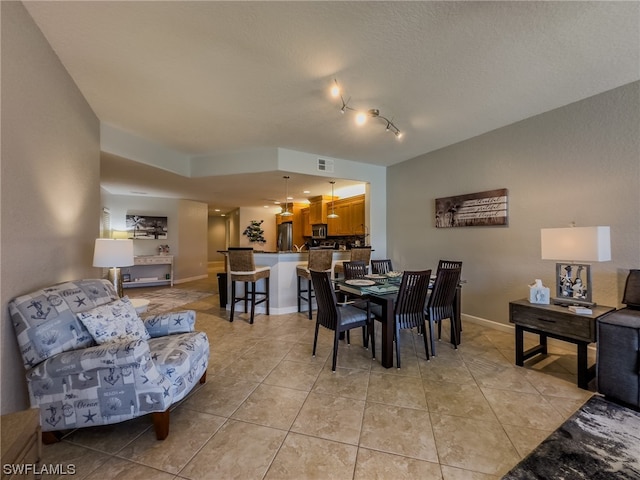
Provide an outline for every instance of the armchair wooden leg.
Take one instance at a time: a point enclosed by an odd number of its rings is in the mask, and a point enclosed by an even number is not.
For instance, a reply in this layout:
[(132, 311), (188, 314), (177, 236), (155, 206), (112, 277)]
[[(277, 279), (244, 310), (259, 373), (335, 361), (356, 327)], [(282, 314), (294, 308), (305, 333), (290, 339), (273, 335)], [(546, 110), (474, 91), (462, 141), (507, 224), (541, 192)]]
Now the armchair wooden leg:
[(56, 443), (60, 441), (61, 437), (62, 436), (60, 432), (52, 431), (45, 431), (47, 432), (42, 432), (42, 443), (46, 445), (48, 445)]
[(152, 414), (153, 422), (157, 440), (165, 440), (169, 433), (170, 413), (169, 408), (165, 412), (153, 412)]
[(199, 381), (200, 384), (202, 384), (206, 383), (207, 373), (207, 371), (205, 370)]

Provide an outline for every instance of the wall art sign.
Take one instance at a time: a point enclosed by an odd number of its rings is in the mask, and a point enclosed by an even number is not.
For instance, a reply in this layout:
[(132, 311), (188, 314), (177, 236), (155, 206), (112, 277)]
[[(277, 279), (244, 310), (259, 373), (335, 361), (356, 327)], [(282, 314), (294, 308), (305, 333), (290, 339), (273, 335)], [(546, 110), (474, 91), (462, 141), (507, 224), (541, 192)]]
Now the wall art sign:
[(439, 228), (477, 226), (499, 226), (508, 225), (508, 189), (497, 189), (483, 192), (439, 198), (435, 199), (435, 225)]
[(126, 215), (126, 228), (129, 238), (136, 239), (165, 240), (167, 239), (168, 232), (167, 225), (167, 217), (135, 215)]

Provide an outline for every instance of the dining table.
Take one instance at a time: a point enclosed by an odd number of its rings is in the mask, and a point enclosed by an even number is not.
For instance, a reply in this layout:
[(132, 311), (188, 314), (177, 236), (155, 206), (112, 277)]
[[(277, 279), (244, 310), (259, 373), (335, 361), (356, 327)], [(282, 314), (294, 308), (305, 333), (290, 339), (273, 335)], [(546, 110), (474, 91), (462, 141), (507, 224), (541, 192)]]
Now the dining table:
[[(334, 280), (337, 289), (346, 294), (368, 300), (372, 303), (380, 305), (382, 312), (381, 321), (382, 325), (381, 338), (381, 365), (385, 368), (393, 368), (393, 347), (395, 323), (394, 314), (394, 307), (401, 284), (402, 275), (390, 276), (384, 275), (369, 275), (363, 279), (346, 280), (343, 278)], [(462, 330), (460, 304), (461, 306), (461, 288), (464, 281), (460, 280), (454, 300), (454, 320), (457, 326), (459, 344)], [(429, 289), (433, 286), (436, 275), (432, 275)], [(452, 334), (451, 343), (454, 339)]]

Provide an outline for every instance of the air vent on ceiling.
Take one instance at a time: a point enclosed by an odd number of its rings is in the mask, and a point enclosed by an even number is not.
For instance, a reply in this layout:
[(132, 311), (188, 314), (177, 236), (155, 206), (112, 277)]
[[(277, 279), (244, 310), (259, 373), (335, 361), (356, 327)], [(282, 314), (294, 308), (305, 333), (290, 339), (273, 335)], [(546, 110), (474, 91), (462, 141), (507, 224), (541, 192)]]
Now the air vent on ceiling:
[(318, 162), (317, 167), (318, 171), (326, 172), (330, 173), (334, 171), (334, 161), (332, 160), (322, 159), (318, 159)]

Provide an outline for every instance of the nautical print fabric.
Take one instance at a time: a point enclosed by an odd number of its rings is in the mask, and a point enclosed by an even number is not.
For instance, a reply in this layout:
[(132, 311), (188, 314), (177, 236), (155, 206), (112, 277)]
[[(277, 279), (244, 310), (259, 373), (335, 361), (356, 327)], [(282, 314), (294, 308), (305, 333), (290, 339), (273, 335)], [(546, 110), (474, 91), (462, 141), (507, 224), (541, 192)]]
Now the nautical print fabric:
[(152, 338), (174, 334), (192, 332), (194, 329), (196, 316), (193, 310), (174, 312), (169, 313), (146, 316), (143, 321), (147, 331)]
[[(119, 300), (111, 284), (105, 280), (83, 280), (59, 285), (17, 298), (10, 302), (10, 311), (25, 364), (27, 384), (32, 407), (39, 407), (42, 431), (55, 431), (122, 422), (148, 413), (165, 411), (188, 394), (207, 371), (209, 352), (209, 342), (205, 332), (195, 332), (195, 311), (187, 311), (155, 316), (151, 324), (158, 338), (132, 340), (95, 345), (93, 338), (76, 315), (103, 306), (100, 311), (113, 311), (131, 303), (126, 299)], [(186, 332), (163, 337), (160, 332)], [(44, 338), (55, 339), (44, 346)], [(139, 325), (144, 328), (142, 321), (138, 318)]]
[(78, 318), (87, 329), (95, 341), (100, 344), (115, 342), (129, 341), (139, 339), (148, 340), (150, 336), (129, 299), (126, 296), (118, 300), (78, 314)]
[(25, 368), (31, 368), (48, 358), (62, 352), (94, 345), (94, 340), (82, 323), (78, 319), (76, 314), (116, 300), (118, 297), (113, 286), (108, 280), (93, 279), (63, 283), (25, 295), (16, 298), (9, 303), (9, 309)]

